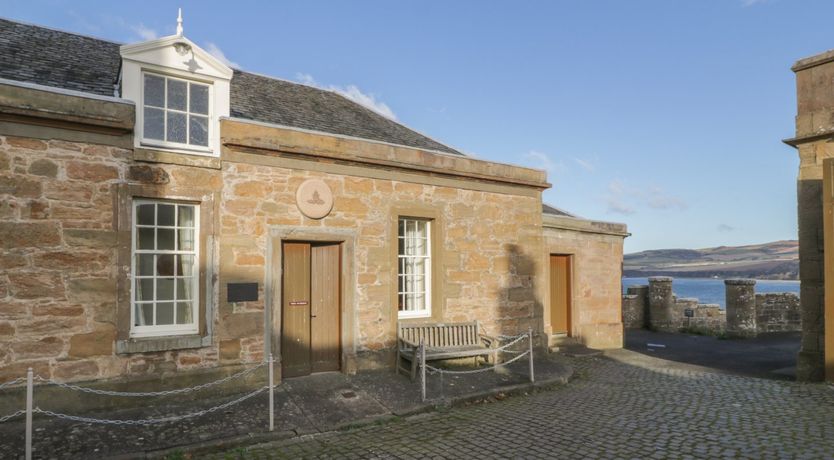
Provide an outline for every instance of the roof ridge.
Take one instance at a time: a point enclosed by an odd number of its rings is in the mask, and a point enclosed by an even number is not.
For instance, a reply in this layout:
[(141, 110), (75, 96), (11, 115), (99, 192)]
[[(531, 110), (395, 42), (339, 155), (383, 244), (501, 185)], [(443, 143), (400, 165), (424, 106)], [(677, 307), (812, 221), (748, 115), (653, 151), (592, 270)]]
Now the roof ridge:
[(66, 30), (55, 27), (37, 24), (26, 21), (0, 16), (0, 20), (4, 20), (13, 23), (52, 31), (99, 41), (119, 46), (124, 45), (124, 43), (109, 39), (81, 33)]

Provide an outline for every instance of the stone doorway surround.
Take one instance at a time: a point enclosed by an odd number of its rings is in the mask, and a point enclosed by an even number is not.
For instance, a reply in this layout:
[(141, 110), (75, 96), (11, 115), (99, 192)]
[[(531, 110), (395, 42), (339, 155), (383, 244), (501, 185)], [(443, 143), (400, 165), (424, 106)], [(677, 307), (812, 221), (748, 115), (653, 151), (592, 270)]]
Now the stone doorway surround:
[(341, 293), (342, 298), (341, 323), (341, 373), (354, 374), (357, 368), (355, 330), (356, 332), (357, 310), (355, 293), (357, 284), (355, 265), (355, 248), (357, 233), (354, 229), (341, 229), (316, 228), (301, 226), (274, 226), (269, 229), (267, 253), (267, 272), (265, 282), (266, 297), (265, 314), (265, 343), (277, 361), (274, 367), (276, 381), (280, 382), (282, 378), (280, 362), (281, 358), (282, 298), (282, 243), (289, 241), (300, 241), (340, 243), (341, 259), (340, 275), (342, 280)]

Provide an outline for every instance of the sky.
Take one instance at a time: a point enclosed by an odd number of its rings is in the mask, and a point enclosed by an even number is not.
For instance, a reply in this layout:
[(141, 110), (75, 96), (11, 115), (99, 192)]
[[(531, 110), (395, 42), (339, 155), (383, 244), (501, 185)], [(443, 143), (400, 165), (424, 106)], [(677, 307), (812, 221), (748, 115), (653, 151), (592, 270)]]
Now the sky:
[(796, 60), (834, 48), (834, 2), (809, 0), (735, 0), (415, 1), (277, 1), (273, 2), (145, 1), (0, 1), (0, 16), (124, 43), (140, 41), (174, 33), (177, 7), (183, 8), (185, 36), (231, 65), (248, 71), (311, 84), (342, 93), (418, 131), (480, 159), (546, 169), (552, 188), (544, 192), (543, 201), (585, 218), (626, 223), (632, 235), (625, 241), (625, 252), (667, 248), (698, 248), (796, 239), (797, 152), (780, 141), (793, 136), (796, 101), (792, 65)]

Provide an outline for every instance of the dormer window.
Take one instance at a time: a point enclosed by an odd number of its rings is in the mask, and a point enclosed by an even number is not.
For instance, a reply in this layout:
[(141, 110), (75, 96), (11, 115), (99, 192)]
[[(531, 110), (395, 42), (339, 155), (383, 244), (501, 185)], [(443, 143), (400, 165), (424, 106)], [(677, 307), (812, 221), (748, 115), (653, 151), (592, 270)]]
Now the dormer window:
[(144, 42), (120, 46), (122, 59), (121, 96), (134, 102), (136, 106), (136, 125), (134, 133), (134, 148), (171, 153), (219, 157), (221, 148), (220, 137), (220, 119), (229, 116), (230, 96), (230, 82), (233, 76), (232, 69), (183, 36), (181, 18), (178, 18), (177, 34)]
[(210, 117), (210, 85), (153, 73), (145, 72), (143, 80), (142, 144), (178, 148), (195, 148), (206, 151), (209, 145)]

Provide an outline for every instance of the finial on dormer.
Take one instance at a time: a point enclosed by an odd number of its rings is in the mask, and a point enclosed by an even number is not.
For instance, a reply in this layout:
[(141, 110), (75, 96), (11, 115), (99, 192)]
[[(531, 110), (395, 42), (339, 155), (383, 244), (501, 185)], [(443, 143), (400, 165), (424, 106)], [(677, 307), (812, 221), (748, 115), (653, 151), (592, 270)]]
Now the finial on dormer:
[(182, 36), (183, 34), (183, 27), (182, 25), (183, 21), (182, 16), (182, 12), (181, 8), (178, 8), (178, 13), (177, 24), (176, 35), (178, 36)]

